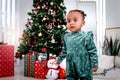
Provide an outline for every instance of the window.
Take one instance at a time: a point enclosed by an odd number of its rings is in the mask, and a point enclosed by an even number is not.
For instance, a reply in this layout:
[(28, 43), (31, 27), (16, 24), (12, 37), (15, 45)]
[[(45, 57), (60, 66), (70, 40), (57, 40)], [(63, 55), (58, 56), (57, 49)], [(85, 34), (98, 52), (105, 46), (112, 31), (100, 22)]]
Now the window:
[(14, 37), (10, 35), (13, 35), (13, 30), (12, 30), (15, 26), (15, 0), (0, 0), (0, 33), (1, 31), (0, 36), (3, 36), (1, 37), (0, 38), (0, 39), (4, 41), (4, 43), (13, 44), (13, 40), (14, 42), (13, 38)]

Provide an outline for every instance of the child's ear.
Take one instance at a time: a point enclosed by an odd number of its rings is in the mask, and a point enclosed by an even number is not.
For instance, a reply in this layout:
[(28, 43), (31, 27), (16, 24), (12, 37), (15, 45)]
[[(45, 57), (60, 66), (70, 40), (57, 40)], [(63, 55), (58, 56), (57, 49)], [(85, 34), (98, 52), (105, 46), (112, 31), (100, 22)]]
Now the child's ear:
[(85, 21), (83, 21), (82, 26), (86, 25), (85, 24)]

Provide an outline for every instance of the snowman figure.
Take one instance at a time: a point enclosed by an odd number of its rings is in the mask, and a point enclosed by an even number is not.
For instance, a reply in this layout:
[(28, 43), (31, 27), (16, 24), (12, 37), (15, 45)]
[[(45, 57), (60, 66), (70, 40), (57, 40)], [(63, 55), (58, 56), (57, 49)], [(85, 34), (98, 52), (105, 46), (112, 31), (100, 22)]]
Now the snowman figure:
[(57, 61), (54, 56), (50, 55), (50, 57), (47, 63), (47, 67), (48, 67), (46, 71), (47, 75), (46, 73), (46, 78), (49, 79), (53, 79), (54, 80), (58, 78), (59, 76), (59, 74), (57, 73), (59, 73)]

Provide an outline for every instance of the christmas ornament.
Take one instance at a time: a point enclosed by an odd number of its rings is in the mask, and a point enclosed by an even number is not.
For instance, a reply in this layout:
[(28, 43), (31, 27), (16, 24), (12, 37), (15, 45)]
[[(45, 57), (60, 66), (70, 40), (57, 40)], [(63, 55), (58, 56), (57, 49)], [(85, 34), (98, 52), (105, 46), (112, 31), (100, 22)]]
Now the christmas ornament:
[(25, 33), (24, 32), (23, 37), (27, 37), (28, 35), (29, 34)]
[(31, 34), (34, 35), (36, 33), (34, 32)]
[(51, 40), (52, 43), (55, 43), (54, 35), (52, 35)]
[(41, 28), (41, 25), (38, 27)]
[(43, 0), (40, 0), (41, 3)]
[(52, 14), (51, 13), (51, 9), (48, 10), (48, 15)]
[(27, 43), (29, 46), (31, 44), (30, 40), (28, 40)]
[(49, 19), (50, 18), (46, 18), (47, 22)]
[(36, 40), (32, 43), (35, 45), (37, 44)]
[(50, 30), (47, 30), (47, 32), (50, 32)]
[(53, 2), (51, 2), (50, 5), (53, 6)]
[(48, 7), (43, 8), (46, 10), (48, 10)]
[(60, 19), (60, 24), (62, 24), (62, 21)]
[(60, 24), (59, 26), (58, 24), (58, 28), (61, 28)]
[(61, 40), (61, 44), (64, 44), (63, 40), (62, 42)]
[(47, 42), (45, 42), (44, 45), (45, 47), (47, 44)]
[(20, 58), (20, 53), (18, 52), (16, 52), (15, 56), (16, 58)]
[(27, 25), (30, 25), (30, 21), (29, 22), (28, 20)]
[(46, 48), (42, 48), (42, 52), (44, 53), (48, 50)]
[(41, 31), (38, 35), (40, 38), (42, 35)]
[(44, 5), (43, 8), (46, 9), (47, 7), (48, 6)]
[(39, 24), (36, 23), (33, 25), (37, 26)]
[(56, 8), (58, 7), (54, 6), (54, 10), (56, 10)]
[(52, 29), (52, 25), (50, 24), (45, 27), (48, 29)]
[(38, 9), (36, 7), (34, 10), (35, 15), (36, 14), (38, 13)]
[(53, 14), (54, 17), (56, 15), (56, 11), (54, 11)]
[(53, 10), (52, 11), (51, 9), (50, 14), (53, 15)]
[(37, 9), (40, 9), (40, 6), (38, 6)]
[(52, 21), (52, 25), (55, 26), (54, 23), (56, 22), (55, 17)]
[(43, 20), (44, 21), (47, 19), (44, 17)]

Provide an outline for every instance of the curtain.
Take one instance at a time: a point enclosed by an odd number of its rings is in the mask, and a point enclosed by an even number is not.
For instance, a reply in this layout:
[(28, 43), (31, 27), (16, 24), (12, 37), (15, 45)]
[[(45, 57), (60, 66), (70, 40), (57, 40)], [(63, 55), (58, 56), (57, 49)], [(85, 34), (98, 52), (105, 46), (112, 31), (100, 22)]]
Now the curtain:
[(7, 45), (14, 45), (14, 52), (16, 52), (16, 48), (18, 44), (19, 32), (20, 34), (19, 27), (16, 25), (18, 25), (17, 22), (17, 18), (15, 12), (16, 14), (15, 9), (16, 9), (15, 4), (15, 0), (0, 0), (0, 16), (1, 14), (0, 19), (0, 28), (1, 32), (0, 36), (3, 36), (1, 37), (4, 43), (7, 43)]

